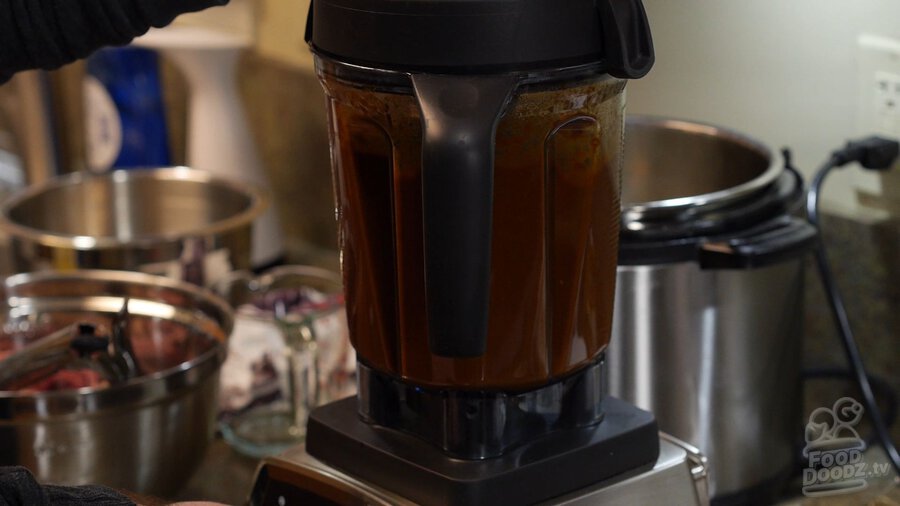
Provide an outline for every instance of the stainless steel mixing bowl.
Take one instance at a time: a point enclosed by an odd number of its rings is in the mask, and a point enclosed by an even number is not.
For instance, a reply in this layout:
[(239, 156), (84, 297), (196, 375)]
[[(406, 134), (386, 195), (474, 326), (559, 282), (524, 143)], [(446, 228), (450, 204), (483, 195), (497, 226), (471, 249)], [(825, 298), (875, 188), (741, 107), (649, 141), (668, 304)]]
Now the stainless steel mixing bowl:
[(171, 168), (114, 171), (99, 175), (84, 173), (70, 174), (28, 189), (6, 201), (0, 213), (0, 228), (9, 234), (12, 264), (16, 272), (31, 272), (40, 270), (107, 269), (142, 271), (203, 284), (233, 270), (249, 268), (251, 260), (251, 229), (253, 222), (266, 209), (266, 200), (259, 190), (250, 185), (222, 179), (203, 171), (179, 167)]
[(225, 355), (226, 339), (234, 325), (228, 304), (204, 289), (161, 277), (122, 271), (82, 271), (71, 273), (20, 274), (6, 279), (3, 286), (7, 310), (0, 345), (21, 329), (49, 329), (87, 320), (101, 327), (110, 325), (127, 298), (129, 315), (126, 328), (142, 375), (121, 384), (102, 388), (87, 388), (37, 393), (0, 391), (0, 465), (25, 465), (43, 482), (67, 484), (99, 484), (166, 497), (179, 488), (198, 466), (213, 435), (217, 408), (218, 372)]

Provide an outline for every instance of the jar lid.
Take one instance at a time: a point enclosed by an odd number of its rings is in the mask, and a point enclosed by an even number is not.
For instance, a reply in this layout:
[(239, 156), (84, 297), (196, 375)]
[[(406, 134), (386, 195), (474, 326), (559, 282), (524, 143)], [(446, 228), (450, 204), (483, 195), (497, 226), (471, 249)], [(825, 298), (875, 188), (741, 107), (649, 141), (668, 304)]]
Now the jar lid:
[(645, 12), (641, 0), (567, 0), (564, 7), (556, 0), (312, 0), (307, 22), (306, 39), (316, 53), (348, 63), (392, 70), (464, 74), (551, 69), (596, 63), (602, 64), (604, 72), (620, 78), (641, 78), (650, 70), (654, 61), (653, 45)]

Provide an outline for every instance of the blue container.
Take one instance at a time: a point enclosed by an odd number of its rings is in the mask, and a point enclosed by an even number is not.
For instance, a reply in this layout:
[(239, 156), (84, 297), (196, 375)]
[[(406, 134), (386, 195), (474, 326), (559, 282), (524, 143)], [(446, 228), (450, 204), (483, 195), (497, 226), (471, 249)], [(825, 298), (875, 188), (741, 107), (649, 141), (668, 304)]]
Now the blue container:
[(159, 72), (158, 56), (156, 52), (142, 48), (128, 46), (100, 50), (87, 60), (87, 73), (84, 90), (88, 165), (92, 170), (101, 172), (115, 168), (165, 166), (171, 165), (171, 160)]

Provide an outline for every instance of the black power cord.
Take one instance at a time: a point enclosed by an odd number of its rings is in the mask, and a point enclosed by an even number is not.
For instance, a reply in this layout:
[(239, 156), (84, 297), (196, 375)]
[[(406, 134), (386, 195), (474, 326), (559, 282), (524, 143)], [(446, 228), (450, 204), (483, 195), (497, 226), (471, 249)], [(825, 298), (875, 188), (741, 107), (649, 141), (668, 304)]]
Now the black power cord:
[[(900, 455), (894, 445), (887, 425), (878, 405), (858, 347), (855, 340), (841, 295), (832, 275), (824, 245), (821, 241), (815, 251), (817, 268), (833, 315), (840, 335), (842, 344), (852, 372), (859, 387), (876, 435), (884, 448), (896, 472), (900, 475)], [(862, 140), (848, 143), (844, 148), (834, 152), (829, 159), (817, 172), (808, 191), (807, 200), (808, 221), (822, 231), (819, 216), (819, 198), (824, 181), (832, 170), (854, 162), (869, 170), (888, 170), (900, 154), (900, 145), (897, 141), (878, 137), (870, 137)]]

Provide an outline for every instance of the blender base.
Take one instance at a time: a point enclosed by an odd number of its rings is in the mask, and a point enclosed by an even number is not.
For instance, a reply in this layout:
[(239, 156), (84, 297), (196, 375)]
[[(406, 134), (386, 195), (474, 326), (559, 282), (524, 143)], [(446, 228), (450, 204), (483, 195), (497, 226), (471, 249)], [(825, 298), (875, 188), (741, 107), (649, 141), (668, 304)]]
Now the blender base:
[(653, 468), (660, 454), (660, 445), (657, 424), (652, 414), (612, 397), (603, 398), (604, 421), (592, 427), (560, 430), (521, 445), (499, 457), (481, 460), (465, 460), (448, 457), (434, 446), (414, 436), (361, 421), (357, 413), (357, 400), (354, 396), (313, 410), (308, 422), (307, 451), (315, 458), (342, 471), (418, 503), (482, 505), (536, 503), (612, 479), (625, 479)]
[(478, 460), (499, 457), (525, 441), (537, 441), (550, 434), (595, 426), (603, 420), (604, 413), (602, 404), (605, 394), (605, 358), (603, 353), (580, 370), (534, 389), (514, 391), (492, 390), (460, 390), (419, 386), (379, 371), (362, 362), (358, 363), (358, 412), (363, 421), (372, 425), (388, 427), (425, 440), (441, 450), (445, 455), (463, 460)]

